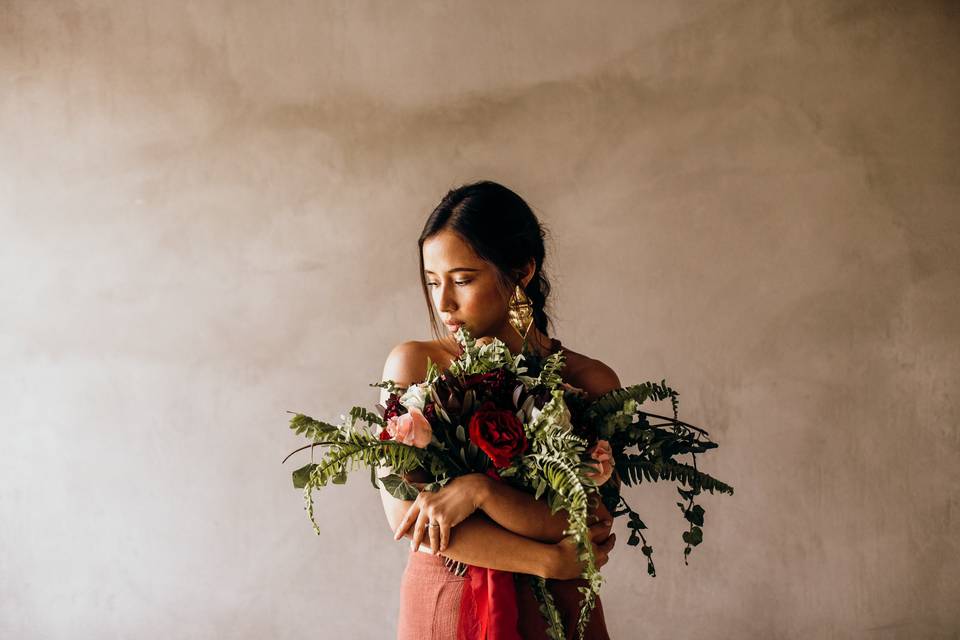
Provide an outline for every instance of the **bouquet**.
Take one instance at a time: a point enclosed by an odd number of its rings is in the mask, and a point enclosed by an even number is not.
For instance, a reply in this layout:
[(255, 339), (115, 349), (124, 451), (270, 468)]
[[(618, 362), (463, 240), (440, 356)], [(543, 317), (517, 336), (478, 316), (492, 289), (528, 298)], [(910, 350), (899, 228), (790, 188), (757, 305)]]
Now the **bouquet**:
[[(568, 514), (568, 534), (577, 545), (586, 586), (578, 587), (583, 597), (576, 628), (581, 639), (603, 581), (596, 564), (589, 536), (588, 507), (599, 498), (614, 517), (628, 515), (629, 546), (641, 545), (649, 576), (655, 576), (653, 550), (641, 532), (647, 526), (621, 496), (621, 486), (664, 480), (676, 481), (682, 501), (677, 503), (686, 521), (684, 559), (702, 542), (704, 510), (695, 500), (703, 491), (733, 494), (732, 487), (696, 469), (696, 455), (716, 447), (705, 431), (677, 419), (677, 393), (665, 385), (648, 382), (611, 391), (591, 402), (584, 391), (564, 383), (559, 374), (565, 361), (562, 350), (544, 358), (524, 353), (513, 355), (498, 338), (481, 345), (462, 326), (456, 334), (462, 353), (443, 372), (429, 360), (426, 379), (405, 389), (388, 380), (369, 385), (386, 389), (391, 395), (377, 413), (355, 406), (335, 425), (296, 413), (289, 426), (312, 442), (291, 453), (321, 447), (324, 455), (292, 472), (294, 487), (303, 489), (307, 513), (316, 533), (320, 532), (314, 517), (313, 491), (330, 483), (344, 484), (350, 471), (366, 466), (375, 490), (382, 486), (397, 499), (414, 500), (419, 490), (404, 479), (404, 475), (422, 469), (433, 479), (422, 490), (436, 491), (458, 475), (481, 472), (545, 499), (553, 514), (562, 509)], [(550, 636), (559, 640), (566, 637), (560, 616), (544, 578), (529, 576)], [(671, 401), (673, 418), (640, 411), (639, 406), (646, 401)], [(376, 469), (389, 466), (391, 474), (377, 479)], [(691, 464), (676, 460), (676, 456), (691, 454)], [(450, 569), (462, 573), (466, 567), (455, 564)]]

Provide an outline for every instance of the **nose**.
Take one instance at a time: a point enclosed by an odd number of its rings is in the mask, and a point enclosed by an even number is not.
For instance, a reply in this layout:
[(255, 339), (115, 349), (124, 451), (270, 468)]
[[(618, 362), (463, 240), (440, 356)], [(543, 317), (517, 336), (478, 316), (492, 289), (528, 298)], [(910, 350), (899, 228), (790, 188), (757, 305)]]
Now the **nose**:
[(441, 284), (441, 286), (437, 287), (438, 291), (437, 307), (439, 311), (443, 312), (454, 311), (457, 307), (454, 293), (453, 286), (449, 284)]

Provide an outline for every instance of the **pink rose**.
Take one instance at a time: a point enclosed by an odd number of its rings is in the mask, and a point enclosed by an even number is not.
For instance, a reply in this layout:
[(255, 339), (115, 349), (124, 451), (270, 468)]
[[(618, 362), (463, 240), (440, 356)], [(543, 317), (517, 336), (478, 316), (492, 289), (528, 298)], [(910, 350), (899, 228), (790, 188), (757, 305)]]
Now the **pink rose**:
[(586, 473), (587, 477), (593, 479), (598, 486), (604, 484), (611, 477), (613, 470), (613, 461), (612, 450), (607, 440), (598, 440), (587, 454), (596, 462), (592, 464), (599, 471)]
[(410, 445), (420, 448), (424, 448), (432, 441), (432, 429), (428, 420), (418, 408), (412, 406), (407, 413), (398, 416), (390, 417), (387, 421), (385, 429), (391, 438), (406, 445)]

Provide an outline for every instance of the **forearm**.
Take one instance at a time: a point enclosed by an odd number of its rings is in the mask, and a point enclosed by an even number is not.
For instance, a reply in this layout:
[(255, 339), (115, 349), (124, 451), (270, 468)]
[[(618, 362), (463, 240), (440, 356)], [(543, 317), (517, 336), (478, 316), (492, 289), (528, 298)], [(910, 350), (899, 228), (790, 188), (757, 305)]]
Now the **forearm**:
[[(554, 566), (557, 560), (557, 550), (555, 545), (539, 542), (506, 530), (498, 524), (489, 520), (483, 513), (474, 513), (456, 526), (453, 530), (447, 547), (442, 555), (457, 561), (476, 566), (549, 578), (553, 576)], [(412, 538), (412, 533), (406, 533), (405, 538)]]
[[(545, 499), (534, 499), (533, 494), (517, 489), (504, 482), (488, 479), (481, 500), (480, 508), (493, 520), (505, 529), (528, 538), (547, 543), (556, 543), (565, 537), (564, 532), (569, 526), (567, 511), (562, 509), (552, 514)], [(598, 495), (593, 498), (598, 504), (593, 504), (589, 509), (589, 514), (599, 519), (609, 519), (609, 514), (600, 501)]]
[(535, 499), (533, 494), (517, 489), (504, 482), (487, 478), (480, 501), (480, 509), (500, 526), (514, 533), (540, 542), (551, 543), (559, 542), (564, 536), (563, 532), (568, 527), (568, 514), (564, 509), (551, 514), (549, 507), (544, 499)]
[[(453, 528), (443, 555), (467, 564), (546, 577), (552, 577), (557, 559), (557, 546), (534, 540), (507, 530), (478, 510), (460, 522)], [(394, 499), (385, 489), (380, 488), (381, 497), (391, 531), (395, 531), (413, 501)], [(404, 532), (404, 538), (413, 541), (413, 527)], [(430, 549), (429, 538), (421, 543), (421, 548)]]

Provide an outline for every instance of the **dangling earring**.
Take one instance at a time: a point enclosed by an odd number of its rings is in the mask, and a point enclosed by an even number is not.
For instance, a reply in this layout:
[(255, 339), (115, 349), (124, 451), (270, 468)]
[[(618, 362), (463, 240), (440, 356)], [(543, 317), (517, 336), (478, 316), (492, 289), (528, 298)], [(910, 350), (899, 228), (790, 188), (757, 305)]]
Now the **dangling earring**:
[(508, 304), (509, 314), (509, 322), (525, 343), (527, 334), (533, 322), (533, 307), (531, 302), (518, 283)]

